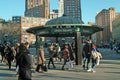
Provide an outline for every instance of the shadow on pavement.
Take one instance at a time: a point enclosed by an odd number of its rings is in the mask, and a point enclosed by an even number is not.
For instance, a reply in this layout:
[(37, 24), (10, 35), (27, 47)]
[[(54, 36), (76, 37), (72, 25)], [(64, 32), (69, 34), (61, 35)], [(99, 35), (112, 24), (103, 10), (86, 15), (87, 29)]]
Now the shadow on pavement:
[(14, 74), (4, 73), (0, 73), (0, 76), (3, 77), (12, 77), (16, 75)]
[[(120, 65), (120, 62), (116, 62), (116, 60), (105, 60), (103, 61), (101, 60), (100, 64), (111, 64)], [(118, 60), (117, 59), (117, 61), (118, 61)]]
[(104, 73), (109, 73), (120, 74), (120, 72), (106, 72)]
[[(59, 76), (59, 75), (56, 75), (60, 73), (52, 74), (51, 73), (46, 73), (41, 75), (37, 75), (37, 76), (35, 76), (36, 79), (37, 77), (45, 78), (46, 76), (47, 78), (52, 78), (53, 80), (57, 80), (57, 78), (61, 79), (61, 80), (64, 79), (64, 80), (66, 79), (67, 80), (70, 79), (70, 80), (80, 80), (80, 78), (77, 78), (72, 76)], [(54, 79), (53, 78), (54, 78)], [(50, 79), (51, 80), (51, 79)]]
[(120, 67), (118, 68), (119, 67), (115, 67), (105, 66), (101, 66), (98, 68), (105, 68), (103, 69), (107, 68), (108, 70), (108, 68), (113, 69), (120, 69)]

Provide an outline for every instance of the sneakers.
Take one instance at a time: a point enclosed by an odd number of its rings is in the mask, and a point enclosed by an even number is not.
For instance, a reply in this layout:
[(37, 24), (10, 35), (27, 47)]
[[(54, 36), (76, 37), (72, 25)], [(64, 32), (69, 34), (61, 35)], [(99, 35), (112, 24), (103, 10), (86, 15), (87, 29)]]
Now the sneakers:
[(92, 69), (92, 72), (95, 73), (96, 71)]
[(92, 70), (93, 69), (88, 69), (87, 72), (91, 72)]
[(88, 69), (87, 72), (91, 72), (95, 73), (96, 71), (93, 69)]
[(19, 72), (18, 73), (17, 71), (16, 76), (19, 76)]

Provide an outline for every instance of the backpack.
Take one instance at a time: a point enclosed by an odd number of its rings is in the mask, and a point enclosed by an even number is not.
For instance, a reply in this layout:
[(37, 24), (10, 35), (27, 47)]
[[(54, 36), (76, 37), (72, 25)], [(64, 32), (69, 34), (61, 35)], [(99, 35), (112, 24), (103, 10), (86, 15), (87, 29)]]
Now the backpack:
[(92, 51), (92, 55), (91, 53), (92, 58), (96, 59), (98, 56), (96, 51)]

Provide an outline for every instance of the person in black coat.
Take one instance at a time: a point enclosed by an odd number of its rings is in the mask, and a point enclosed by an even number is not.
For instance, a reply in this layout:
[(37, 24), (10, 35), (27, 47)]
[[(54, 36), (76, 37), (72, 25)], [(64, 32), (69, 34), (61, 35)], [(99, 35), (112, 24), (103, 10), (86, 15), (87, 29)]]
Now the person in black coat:
[(9, 69), (11, 69), (11, 63), (14, 58), (14, 56), (13, 51), (12, 51), (10, 46), (7, 46), (6, 56), (8, 63)]
[(31, 62), (29, 54), (28, 56), (29, 53), (27, 49), (23, 43), (21, 44), (20, 45), (20, 54), (18, 58), (19, 71), (19, 75), (18, 80), (32, 80), (31, 77)]
[(5, 58), (4, 48), (5, 48), (3, 44), (0, 44), (0, 49), (1, 57), (2, 57), (1, 61), (3, 64), (3, 62)]
[(86, 67), (88, 71), (89, 70), (89, 66), (91, 55), (92, 47), (92, 43), (91, 43), (87, 41), (84, 46), (83, 49), (84, 53), (84, 57), (85, 57), (87, 61), (87, 65), (85, 67), (85, 61), (83, 65), (84, 70)]

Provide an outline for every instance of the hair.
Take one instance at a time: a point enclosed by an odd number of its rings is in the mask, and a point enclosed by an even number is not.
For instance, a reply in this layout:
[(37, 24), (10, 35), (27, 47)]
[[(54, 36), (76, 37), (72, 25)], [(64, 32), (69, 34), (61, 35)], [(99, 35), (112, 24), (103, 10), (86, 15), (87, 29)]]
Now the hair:
[(20, 43), (16, 43), (16, 46), (20, 46)]
[(26, 42), (25, 45), (29, 45), (29, 42)]
[(19, 49), (20, 47), (20, 52), (22, 53), (27, 51), (27, 49), (24, 43), (21, 43)]
[(64, 48), (69, 48), (69, 46), (70, 45), (66, 44), (65, 43)]

